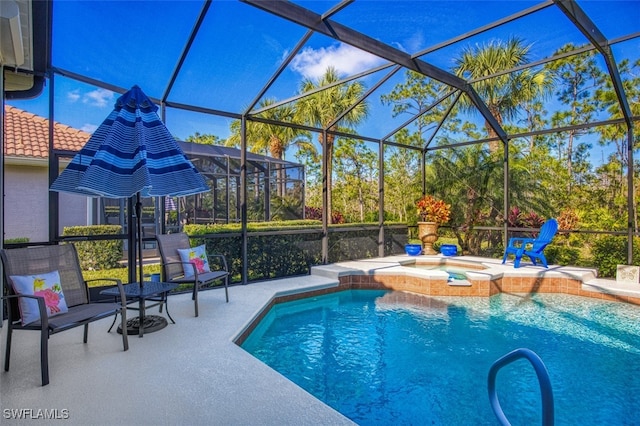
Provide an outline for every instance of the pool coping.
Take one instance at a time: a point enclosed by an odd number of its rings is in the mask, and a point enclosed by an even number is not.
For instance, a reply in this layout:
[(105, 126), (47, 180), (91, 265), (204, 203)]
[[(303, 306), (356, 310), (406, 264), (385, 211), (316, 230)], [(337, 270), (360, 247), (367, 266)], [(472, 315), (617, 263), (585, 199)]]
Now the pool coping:
[[(640, 283), (625, 283), (614, 280), (598, 278), (596, 269), (570, 266), (551, 265), (547, 268), (542, 266), (524, 265), (515, 269), (512, 262), (502, 264), (501, 260), (471, 256), (422, 255), (418, 256), (399, 255), (389, 257), (358, 260), (311, 267), (311, 275), (337, 279), (343, 287), (356, 288), (383, 288), (439, 296), (490, 296), (501, 292), (514, 293), (563, 293), (640, 305)], [(445, 271), (427, 270), (407, 266), (415, 263), (424, 263), (432, 265), (471, 266), (485, 269), (474, 271), (465, 271), (469, 283), (447, 283), (448, 275)]]

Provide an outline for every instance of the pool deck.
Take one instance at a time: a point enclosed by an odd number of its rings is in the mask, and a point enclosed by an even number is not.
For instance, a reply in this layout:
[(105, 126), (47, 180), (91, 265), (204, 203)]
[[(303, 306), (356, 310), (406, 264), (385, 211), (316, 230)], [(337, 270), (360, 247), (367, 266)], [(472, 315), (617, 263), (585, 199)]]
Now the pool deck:
[[(315, 398), (246, 352), (233, 342), (236, 337), (274, 296), (337, 286), (336, 280), (311, 275), (229, 287), (230, 302), (225, 304), (224, 291), (219, 288), (199, 293), (199, 317), (194, 317), (194, 306), (189, 293), (169, 297), (169, 310), (176, 323), (143, 337), (129, 336), (129, 351), (123, 351), (121, 336), (115, 332), (107, 333), (111, 318), (90, 324), (88, 344), (83, 344), (83, 328), (79, 327), (51, 336), (49, 343), (50, 385), (41, 386), (38, 332), (18, 331), (13, 332), (10, 372), (0, 371), (0, 425), (52, 424), (41, 419), (25, 420), (12, 419), (6, 410), (22, 410), (29, 417), (37, 417), (37, 410), (57, 410), (60, 418), (68, 412), (68, 419), (56, 420), (57, 424), (80, 425), (351, 425), (351, 421)], [(1, 330), (0, 352), (4, 363), (6, 320)], [(148, 313), (155, 314), (158, 310), (150, 309)]]
[[(170, 296), (169, 309), (176, 323), (141, 338), (129, 336), (129, 351), (123, 352), (121, 338), (116, 332), (106, 333), (112, 320), (108, 319), (91, 324), (88, 344), (82, 344), (82, 327), (51, 336), (49, 343), (50, 385), (40, 386), (39, 337), (37, 332), (18, 331), (14, 332), (10, 372), (0, 371), (0, 405), (2, 409), (0, 425), (49, 424), (54, 422), (36, 418), (44, 410), (61, 417), (69, 416), (54, 423), (74, 425), (306, 425), (340, 425), (353, 423), (244, 351), (233, 342), (246, 331), (263, 309), (277, 298), (290, 298), (300, 293), (332, 291), (342, 286), (346, 276), (377, 276), (422, 273), (402, 265), (415, 260), (406, 255), (314, 267), (311, 275), (230, 287), (230, 303), (225, 303), (223, 290), (219, 289), (202, 292), (199, 297), (200, 317), (193, 317), (193, 303), (188, 294)], [(547, 271), (529, 265), (515, 270), (511, 264), (502, 265), (496, 260), (458, 256), (458, 260), (486, 263), (490, 267), (478, 273), (493, 276), (556, 274), (584, 279), (583, 291), (640, 298), (640, 285), (619, 285), (613, 280), (599, 280), (591, 270), (550, 266)], [(12, 412), (8, 410), (34, 418), (28, 421), (10, 418)], [(0, 345), (4, 356), (6, 324), (1, 328)]]

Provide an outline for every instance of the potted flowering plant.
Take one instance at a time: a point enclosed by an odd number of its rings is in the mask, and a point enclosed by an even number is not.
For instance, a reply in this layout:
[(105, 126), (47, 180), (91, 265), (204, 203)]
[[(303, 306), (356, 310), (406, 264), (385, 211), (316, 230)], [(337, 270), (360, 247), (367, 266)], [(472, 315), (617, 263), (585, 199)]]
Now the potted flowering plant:
[(450, 218), (450, 205), (445, 203), (443, 200), (437, 199), (430, 195), (426, 195), (417, 201), (416, 205), (421, 221), (418, 222), (418, 233), (419, 237), (423, 243), (423, 249), (422, 253), (426, 255), (433, 255), (437, 254), (433, 247), (433, 243), (437, 242), (438, 236), (437, 232), (439, 225), (448, 222)]
[(416, 206), (422, 222), (434, 222), (439, 225), (448, 222), (450, 218), (450, 205), (445, 203), (443, 200), (437, 199), (430, 195), (426, 195), (417, 201)]

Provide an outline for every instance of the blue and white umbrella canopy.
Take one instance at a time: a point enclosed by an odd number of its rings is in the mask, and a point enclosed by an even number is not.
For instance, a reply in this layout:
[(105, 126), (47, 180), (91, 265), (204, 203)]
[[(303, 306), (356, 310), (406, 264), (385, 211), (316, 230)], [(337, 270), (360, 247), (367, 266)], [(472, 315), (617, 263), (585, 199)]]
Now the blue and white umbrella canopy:
[(205, 192), (209, 190), (202, 176), (184, 154), (173, 137), (157, 115), (157, 108), (137, 85), (117, 99), (114, 110), (94, 133), (83, 148), (53, 183), (50, 189), (54, 191), (112, 198), (127, 198), (137, 194), (143, 197), (168, 196), (183, 196)]
[[(202, 176), (184, 154), (173, 137), (157, 115), (157, 108), (138, 86), (135, 86), (117, 100), (114, 110), (97, 129), (82, 149), (56, 179), (51, 186), (52, 191), (73, 193), (92, 197), (125, 198), (136, 197), (137, 232), (132, 225), (129, 229), (130, 248), (135, 246), (136, 235), (141, 236), (141, 208), (140, 197), (173, 196), (184, 196), (205, 192), (209, 190)], [(142, 242), (139, 237), (137, 242), (139, 276), (136, 278), (142, 287), (143, 282), (142, 253)], [(134, 251), (130, 250), (130, 264), (135, 263)], [(130, 280), (136, 280), (134, 267), (130, 272)]]

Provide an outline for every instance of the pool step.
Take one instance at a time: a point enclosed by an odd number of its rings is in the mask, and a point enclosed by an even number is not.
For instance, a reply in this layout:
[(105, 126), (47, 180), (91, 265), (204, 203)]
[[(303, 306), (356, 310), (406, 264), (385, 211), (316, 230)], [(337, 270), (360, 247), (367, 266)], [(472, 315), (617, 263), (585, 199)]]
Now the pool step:
[(451, 280), (449, 280), (447, 284), (450, 286), (461, 287), (469, 287), (473, 284), (467, 280), (463, 280), (453, 279)]

